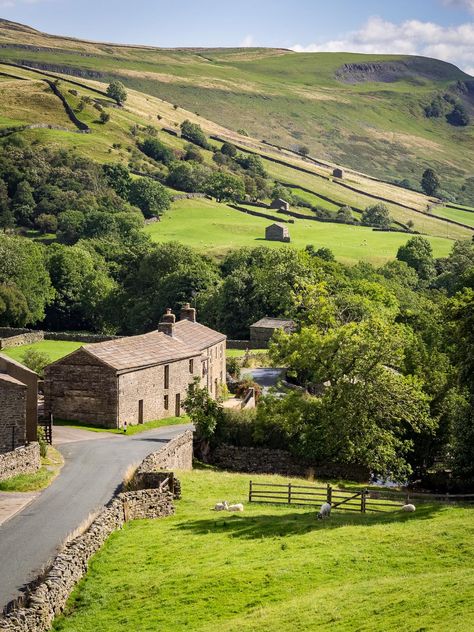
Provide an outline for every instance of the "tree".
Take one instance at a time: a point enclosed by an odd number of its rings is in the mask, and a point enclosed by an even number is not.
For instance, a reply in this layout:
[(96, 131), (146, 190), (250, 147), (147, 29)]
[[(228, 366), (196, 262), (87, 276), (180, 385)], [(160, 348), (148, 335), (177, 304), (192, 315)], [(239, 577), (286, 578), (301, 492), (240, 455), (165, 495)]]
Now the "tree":
[(219, 171), (211, 175), (206, 185), (206, 190), (208, 194), (216, 198), (217, 202), (237, 202), (243, 199), (245, 195), (245, 188), (242, 178), (232, 175), (228, 173)]
[(189, 161), (196, 162), (201, 164), (204, 162), (204, 158), (202, 154), (197, 147), (190, 143), (186, 145), (186, 151), (184, 155), (184, 160)]
[(140, 178), (133, 181), (131, 185), (129, 199), (131, 203), (141, 209), (145, 217), (159, 216), (170, 208), (171, 200), (170, 195), (165, 187), (159, 183), (149, 178)]
[(221, 148), (221, 153), (231, 158), (234, 158), (237, 154), (237, 149), (235, 145), (231, 143), (226, 141), (227, 142), (224, 142)]
[(459, 126), (463, 127), (469, 125), (470, 119), (469, 115), (466, 109), (463, 104), (459, 103), (454, 106), (452, 111), (446, 116), (447, 122), (454, 126)]
[(345, 223), (352, 223), (355, 221), (354, 220), (351, 207), (350, 207), (346, 205), (339, 208), (337, 212), (337, 221), (339, 221)]
[(128, 199), (129, 192), (132, 180), (131, 179), (129, 170), (124, 165), (117, 163), (107, 164), (101, 166), (107, 183), (118, 195), (124, 199)]
[(59, 214), (58, 219), (58, 240), (65, 244), (73, 244), (81, 238), (84, 232), (85, 222), (85, 214), (79, 211), (71, 210)]
[(429, 168), (424, 171), (421, 180), (421, 186), (423, 191), (429, 196), (435, 195), (437, 190), (440, 186), (440, 181), (439, 177), (433, 169)]
[(223, 409), (220, 401), (216, 400), (211, 397), (207, 388), (200, 386), (200, 379), (196, 377), (193, 383), (188, 387), (187, 396), (183, 404), (184, 408), (194, 425), (196, 438), (198, 445), (198, 454), (200, 459), (207, 460), (210, 449), (210, 441), (220, 420), (222, 420), (223, 414)]
[(139, 147), (145, 154), (153, 159), (166, 165), (170, 165), (175, 158), (173, 151), (169, 148), (157, 138), (147, 138), (141, 143), (139, 143)]
[(52, 233), (56, 233), (58, 226), (58, 220), (56, 216), (49, 214), (40, 214), (35, 221), (35, 226), (37, 227), (41, 234)]
[(299, 146), (298, 150), (300, 154), (306, 157), (309, 155), (310, 151), (309, 147), (305, 145), (301, 145), (303, 146)]
[(391, 219), (389, 210), (387, 206), (383, 203), (377, 203), (377, 204), (369, 206), (363, 211), (362, 216), (362, 223), (368, 226), (372, 226), (385, 229), (390, 227)]
[(32, 220), (36, 204), (33, 194), (33, 188), (26, 179), (18, 183), (12, 199), (12, 209), (16, 219), (17, 223), (23, 226), (32, 226)]
[(206, 149), (210, 148), (207, 138), (202, 129), (198, 124), (193, 123), (189, 120), (185, 120), (180, 124), (181, 133), (182, 137), (191, 142)]
[(198, 181), (195, 177), (194, 169), (190, 164), (179, 162), (172, 166), (169, 171), (169, 174), (166, 180), (166, 184), (171, 187), (183, 191), (190, 192), (197, 191), (198, 187)]
[(10, 209), (10, 201), (8, 195), (8, 189), (6, 184), (0, 179), (0, 227), (4, 232), (14, 226), (14, 218), (13, 214)]
[(318, 257), (326, 261), (335, 261), (335, 258), (333, 253), (332, 250), (326, 247), (322, 247), (320, 248), (314, 252), (314, 256)]
[(112, 81), (108, 86), (106, 91), (108, 96), (116, 101), (120, 106), (126, 101), (127, 97), (127, 93), (125, 87), (122, 82), (118, 81)]
[(100, 113), (99, 119), (102, 124), (103, 124), (107, 123), (110, 119), (110, 114), (104, 110), (103, 109)]
[(28, 323), (29, 311), (27, 302), (22, 292), (13, 284), (9, 285), (5, 284), (0, 284), (0, 326), (5, 327), (23, 327)]
[(47, 365), (51, 363), (51, 358), (47, 353), (34, 349), (29, 349), (22, 354), (21, 359), (22, 363), (27, 367), (38, 374), (41, 377), (43, 377), (44, 369)]
[(34, 324), (44, 318), (46, 306), (51, 302), (54, 294), (49, 275), (45, 266), (44, 254), (45, 250), (43, 246), (21, 237), (0, 235), (0, 284), (15, 285), (25, 298), (28, 306), (27, 324)]
[(399, 247), (397, 254), (397, 259), (404, 262), (410, 267), (415, 269), (420, 279), (427, 280), (431, 279), (435, 273), (433, 254), (431, 244), (428, 239), (421, 236), (416, 236), (408, 240), (405, 245)]

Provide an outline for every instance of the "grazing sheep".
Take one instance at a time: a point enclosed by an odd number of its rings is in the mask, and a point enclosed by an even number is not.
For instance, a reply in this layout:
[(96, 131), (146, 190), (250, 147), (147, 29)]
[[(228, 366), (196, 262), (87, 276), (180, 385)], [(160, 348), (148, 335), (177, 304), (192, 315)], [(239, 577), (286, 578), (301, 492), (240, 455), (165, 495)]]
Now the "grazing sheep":
[(402, 507), (402, 511), (407, 512), (415, 512), (416, 508), (413, 504), (406, 504)]
[(326, 502), (327, 503), (323, 503), (318, 514), (318, 519), (322, 519), (330, 517), (331, 509), (331, 504)]
[(216, 504), (214, 508), (215, 511), (221, 511), (226, 510), (227, 506), (227, 501), (222, 501), (224, 502), (218, 503)]
[(227, 511), (236, 512), (242, 512), (244, 511), (244, 507), (242, 503), (235, 504), (231, 505), (227, 505), (227, 502), (226, 504), (226, 509)]

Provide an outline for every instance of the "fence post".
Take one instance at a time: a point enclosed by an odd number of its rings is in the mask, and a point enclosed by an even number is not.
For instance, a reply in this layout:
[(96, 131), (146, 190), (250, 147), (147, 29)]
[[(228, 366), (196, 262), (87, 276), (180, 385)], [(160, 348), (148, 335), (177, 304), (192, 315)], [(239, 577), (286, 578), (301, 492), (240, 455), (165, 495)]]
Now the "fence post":
[(327, 484), (327, 498), (326, 502), (330, 504), (332, 503), (332, 486), (329, 484)]
[(291, 504), (291, 487), (292, 489), (291, 481), (288, 485), (288, 504)]
[(368, 490), (367, 489), (363, 489), (361, 493), (361, 512), (364, 513), (366, 512), (366, 495), (368, 494)]
[(249, 487), (249, 502), (252, 502), (252, 480), (250, 480)]

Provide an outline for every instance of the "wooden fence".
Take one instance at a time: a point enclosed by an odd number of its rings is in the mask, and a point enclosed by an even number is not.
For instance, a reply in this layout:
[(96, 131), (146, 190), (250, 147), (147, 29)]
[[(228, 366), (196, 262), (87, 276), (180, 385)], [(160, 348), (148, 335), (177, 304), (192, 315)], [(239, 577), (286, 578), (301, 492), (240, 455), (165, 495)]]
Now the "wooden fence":
[(404, 504), (411, 502), (463, 502), (474, 503), (474, 494), (453, 495), (447, 494), (442, 495), (406, 492), (392, 492), (388, 490), (371, 490), (367, 489), (355, 490), (345, 490), (334, 488), (329, 484), (325, 486), (292, 484), (291, 482), (284, 484), (264, 483), (256, 482), (251, 480), (249, 484), (249, 502), (268, 504), (278, 504), (308, 506), (319, 506), (325, 502), (331, 503), (332, 509), (338, 509), (357, 512), (378, 512), (399, 511)]

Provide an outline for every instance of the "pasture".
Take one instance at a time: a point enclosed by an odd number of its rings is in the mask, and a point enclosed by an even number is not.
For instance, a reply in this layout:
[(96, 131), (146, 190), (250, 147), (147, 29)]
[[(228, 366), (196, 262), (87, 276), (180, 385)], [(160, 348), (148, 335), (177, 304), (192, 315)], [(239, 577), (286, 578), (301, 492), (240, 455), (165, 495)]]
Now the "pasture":
[(71, 353), (83, 345), (82, 343), (70, 341), (54, 340), (44, 340), (42, 341), (20, 346), (5, 349), (1, 352), (22, 363), (24, 353), (29, 350), (33, 350), (45, 353), (49, 356), (51, 363)]
[[(186, 199), (176, 201), (160, 222), (149, 224), (144, 228), (154, 241), (161, 242), (175, 240), (215, 256), (222, 256), (232, 248), (265, 246), (272, 247), (281, 247), (283, 243), (265, 241), (264, 236), (265, 227), (272, 222), (263, 218), (251, 216), (210, 200), (204, 199)], [(289, 225), (292, 246), (301, 248), (311, 243), (315, 248), (326, 247), (330, 248), (338, 259), (347, 263), (355, 263), (360, 260), (368, 261), (375, 264), (381, 264), (395, 257), (399, 247), (409, 239), (409, 235), (395, 232), (376, 232), (369, 228), (340, 224), (319, 222), (308, 220), (295, 220), (294, 224)], [(429, 237), (435, 256), (447, 256), (451, 249), (453, 241), (439, 237)]]
[[(365, 514), (334, 512), (329, 520), (317, 521), (314, 509), (270, 505), (246, 504), (244, 514), (214, 513), (211, 509), (217, 501), (246, 502), (249, 476), (203, 469), (179, 474), (183, 489), (183, 499), (177, 502), (177, 515), (159, 520), (135, 521), (111, 536), (102, 550), (93, 558), (88, 573), (70, 598), (68, 614), (55, 621), (54, 630), (66, 632), (166, 631), (237, 632), (295, 632), (325, 629), (342, 631), (423, 630), (446, 632), (470, 629), (474, 612), (474, 553), (470, 543), (474, 534), (473, 509), (426, 504), (413, 514), (393, 513)], [(252, 480), (286, 482), (282, 477), (252, 476)]]

